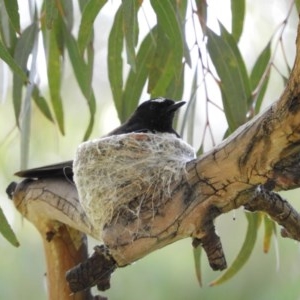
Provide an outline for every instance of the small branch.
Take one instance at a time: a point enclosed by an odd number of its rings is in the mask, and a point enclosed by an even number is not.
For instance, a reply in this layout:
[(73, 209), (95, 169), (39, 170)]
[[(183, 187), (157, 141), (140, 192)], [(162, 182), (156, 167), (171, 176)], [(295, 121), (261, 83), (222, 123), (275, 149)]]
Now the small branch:
[(295, 240), (300, 241), (300, 216), (298, 212), (284, 199), (276, 193), (269, 191), (262, 186), (259, 186), (256, 190), (253, 196), (245, 206), (245, 209), (252, 211), (262, 211), (267, 213), (273, 220), (279, 224), (284, 227), (281, 232), (281, 236), (291, 238)]
[(116, 263), (110, 254), (108, 249), (103, 245), (101, 246), (97, 246), (93, 249), (95, 250), (92, 256), (67, 272), (66, 277), (67, 281), (69, 282), (70, 288), (74, 293), (84, 290), (95, 285), (97, 285), (98, 290), (104, 291), (110, 288), (110, 277), (116, 268), (117, 267)]

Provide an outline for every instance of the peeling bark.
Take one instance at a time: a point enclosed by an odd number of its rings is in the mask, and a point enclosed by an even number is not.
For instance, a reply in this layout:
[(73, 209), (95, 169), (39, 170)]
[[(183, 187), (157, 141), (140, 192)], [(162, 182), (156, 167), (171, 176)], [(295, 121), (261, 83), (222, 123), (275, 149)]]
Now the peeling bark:
[[(298, 29), (297, 52), (295, 64), (286, 87), (280, 99), (266, 110), (242, 126), (237, 131), (215, 148), (187, 164), (187, 169), (180, 182), (176, 182), (171, 186), (172, 198), (161, 207), (156, 207), (155, 214), (150, 204), (156, 199), (149, 198), (141, 205), (132, 199), (132, 210), (140, 209), (139, 218), (132, 218), (127, 210), (120, 211), (113, 218), (112, 222), (106, 225), (103, 235), (103, 241), (109, 252), (110, 262), (113, 270), (115, 266), (125, 266), (166, 245), (187, 237), (192, 237), (194, 246), (201, 244), (208, 255), (208, 259), (213, 269), (221, 270), (227, 267), (220, 240), (214, 231), (213, 220), (219, 215), (242, 206), (250, 210), (265, 211), (277, 222), (285, 228), (283, 234), (299, 241), (300, 221), (299, 215), (294, 209), (271, 190), (279, 191), (299, 187), (300, 181), (300, 46)], [(11, 187), (9, 191), (18, 210), (27, 218), (36, 225), (43, 237), (48, 263), (48, 273), (54, 271), (51, 265), (64, 262), (63, 256), (67, 259), (73, 257), (72, 251), (66, 253), (62, 250), (57, 250), (60, 246), (54, 244), (57, 238), (61, 243), (73, 244), (73, 249), (79, 249), (83, 245), (81, 232), (97, 237), (99, 236), (98, 229), (92, 227), (79, 204), (76, 187), (62, 177), (57, 179), (51, 178), (43, 180), (20, 182), (15, 188)], [(84, 262), (84, 267), (68, 272), (68, 278), (74, 292), (99, 283), (104, 277), (96, 278), (99, 272), (89, 262), (103, 256), (96, 254)], [(80, 262), (80, 258), (71, 260), (64, 268), (64, 272)], [(82, 285), (80, 269), (87, 273)], [(110, 273), (105, 280), (102, 288), (108, 287)], [(55, 279), (62, 285), (55, 288), (64, 290), (62, 279)], [(70, 228), (74, 228), (76, 233), (75, 237), (70, 235)], [(263, 186), (263, 192), (257, 193), (257, 186)], [(52, 251), (58, 253), (53, 258)], [(75, 241), (79, 241), (77, 247)], [(100, 261), (98, 266), (104, 263)]]

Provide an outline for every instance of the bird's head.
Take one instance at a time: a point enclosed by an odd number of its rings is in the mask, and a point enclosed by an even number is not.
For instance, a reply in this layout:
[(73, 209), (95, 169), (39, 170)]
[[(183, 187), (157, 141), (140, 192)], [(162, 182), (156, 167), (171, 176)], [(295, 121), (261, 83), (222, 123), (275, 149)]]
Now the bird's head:
[(181, 106), (185, 104), (185, 101), (176, 102), (172, 100), (164, 98), (154, 98), (156, 99), (151, 99), (140, 104), (134, 113), (133, 118), (136, 122), (138, 118), (138, 121), (144, 124), (145, 128), (155, 131), (162, 132), (174, 132), (172, 125), (175, 113)]

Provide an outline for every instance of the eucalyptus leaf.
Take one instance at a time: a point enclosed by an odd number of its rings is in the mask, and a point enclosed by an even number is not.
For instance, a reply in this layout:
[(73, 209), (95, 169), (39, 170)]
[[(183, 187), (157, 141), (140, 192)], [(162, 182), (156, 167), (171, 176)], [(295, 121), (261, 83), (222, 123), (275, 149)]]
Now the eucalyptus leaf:
[(260, 82), (262, 77), (266, 71), (270, 62), (271, 54), (271, 42), (269, 42), (260, 54), (257, 59), (255, 63), (251, 72), (250, 79), (251, 86), (252, 92), (254, 92)]
[(121, 122), (125, 121), (126, 117), (126, 113), (124, 111), (124, 106), (122, 100), (123, 76), (123, 62), (122, 58), (123, 44), (123, 32), (122, 28), (123, 24), (123, 15), (122, 8), (121, 5), (115, 16), (112, 28), (109, 35), (108, 46), (108, 54), (107, 58), (108, 68), (108, 75), (111, 89), (116, 109), (118, 113), (119, 118)]
[(49, 35), (48, 59), (48, 69), (47, 67), (48, 75), (48, 81), (51, 101), (53, 109), (60, 131), (63, 135), (65, 134), (64, 123), (64, 116), (62, 100), (60, 92), (61, 86), (61, 68), (62, 70), (60, 52), (58, 47), (55, 30), (50, 30)]
[(86, 98), (90, 114), (90, 118), (89, 123), (83, 138), (85, 141), (89, 137), (93, 128), (96, 109), (96, 102), (92, 86), (92, 78), (91, 65), (87, 64), (84, 60), (79, 51), (78, 45), (76, 41), (71, 32), (70, 33), (64, 25), (63, 27), (63, 31), (66, 43), (66, 45), (70, 59), (76, 79), (81, 91), (85, 98)]
[(274, 221), (270, 219), (268, 215), (266, 214), (264, 214), (264, 219), (263, 217), (264, 223), (264, 230), (265, 228), (264, 234), (263, 245), (263, 249), (264, 253), (268, 253), (270, 249), (271, 245), (271, 240), (273, 235), (276, 235), (276, 225)]
[(13, 27), (15, 31), (19, 34), (20, 34), (20, 19), (18, 1), (16, 0), (4, 0), (5, 7), (10, 20)]
[(58, 14), (57, 6), (56, 5), (56, 1), (48, 0), (48, 1), (46, 0), (45, 3), (45, 10), (46, 24), (46, 28), (48, 29), (52, 29), (53, 23), (56, 18), (57, 18)]
[(23, 82), (25, 83), (29, 81), (28, 80), (26, 73), (23, 70), (14, 59), (10, 54), (6, 48), (2, 43), (0, 40), (0, 57), (4, 62), (8, 64), (8, 65), (17, 76), (19, 76), (19, 79)]
[(87, 46), (91, 39), (94, 23), (97, 16), (104, 5), (107, 1), (108, 0), (92, 0), (88, 2), (87, 2), (83, 9), (82, 16), (79, 29), (78, 38), (78, 47), (81, 54), (83, 54), (84, 50)]
[(17, 247), (20, 245), (10, 225), (5, 217), (5, 216), (1, 207), (0, 208), (0, 232), (6, 239), (8, 241), (14, 246)]
[(51, 111), (48, 105), (46, 100), (40, 93), (38, 86), (35, 85), (32, 93), (32, 97), (35, 103), (41, 112), (49, 121), (54, 122), (54, 120), (52, 116)]
[[(181, 76), (177, 74), (179, 73), (182, 67), (182, 61), (184, 54), (184, 47), (183, 38), (181, 30), (181, 25), (176, 15), (176, 12), (170, 1), (151, 0), (151, 4), (157, 16), (157, 26), (158, 30), (157, 39), (157, 46), (150, 72), (148, 90), (151, 94), (152, 97), (165, 95), (172, 79)], [(164, 48), (164, 52), (160, 50)]]
[(139, 6), (137, 0), (126, 0), (128, 1), (123, 1), (122, 5), (123, 19), (123, 26), (122, 26), (124, 33), (126, 49), (127, 58), (127, 62), (131, 67), (133, 71), (136, 71), (136, 59), (135, 48), (137, 44), (138, 40), (138, 26), (137, 15)]
[(122, 103), (125, 103), (122, 117), (124, 120), (128, 118), (131, 113), (133, 112), (137, 105), (141, 96), (144, 87), (149, 74), (149, 66), (154, 54), (156, 44), (153, 40), (152, 35), (155, 34), (156, 28), (155, 26), (148, 34), (144, 39), (141, 44), (137, 54), (136, 61), (136, 69), (135, 71), (131, 68), (128, 76), (126, 82), (124, 90), (122, 97)]
[(231, 131), (232, 132), (246, 121), (246, 117), (248, 110), (248, 104), (251, 93), (250, 84), (245, 65), (234, 38), (227, 31), (220, 23), (221, 32), (221, 36), (215, 34), (211, 29), (207, 28), (207, 33), (208, 39), (207, 48), (214, 65), (221, 80), (220, 85), (225, 114)]
[(231, 4), (232, 24), (232, 34), (236, 41), (238, 42), (242, 33), (244, 24), (245, 12), (245, 0), (231, 0)]
[[(16, 62), (23, 71), (25, 73), (27, 70), (27, 66), (28, 58), (32, 51), (34, 43), (38, 30), (36, 23), (33, 23), (27, 27), (23, 32), (19, 39), (16, 45), (14, 56)], [(22, 90), (24, 82), (18, 74), (14, 72), (13, 77), (13, 102), (16, 122), (19, 126), (19, 118), (21, 110), (22, 96)]]
[(193, 248), (194, 265), (197, 279), (197, 280), (200, 286), (202, 286), (202, 282), (201, 265), (201, 260), (202, 248), (203, 247), (199, 246), (195, 248)]

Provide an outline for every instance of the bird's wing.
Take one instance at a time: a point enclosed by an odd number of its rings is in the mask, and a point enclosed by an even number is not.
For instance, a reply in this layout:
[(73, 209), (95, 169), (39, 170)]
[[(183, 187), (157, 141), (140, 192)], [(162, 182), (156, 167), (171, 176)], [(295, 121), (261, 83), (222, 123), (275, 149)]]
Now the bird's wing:
[(72, 179), (73, 175), (73, 162), (71, 159), (70, 161), (66, 161), (61, 163), (49, 165), (41, 167), (24, 170), (19, 171), (14, 174), (17, 176), (27, 178), (42, 178), (57, 177), (61, 176), (66, 177), (70, 179)]

